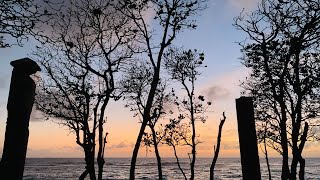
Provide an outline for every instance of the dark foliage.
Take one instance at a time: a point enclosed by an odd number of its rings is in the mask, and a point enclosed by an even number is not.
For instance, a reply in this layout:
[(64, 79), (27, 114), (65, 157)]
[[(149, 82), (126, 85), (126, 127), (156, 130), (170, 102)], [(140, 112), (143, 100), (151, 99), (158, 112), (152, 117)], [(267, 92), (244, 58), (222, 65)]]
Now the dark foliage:
[[(37, 108), (45, 114), (48, 118), (52, 118), (61, 124), (69, 128), (76, 136), (76, 143), (83, 148), (85, 156), (86, 165), (86, 169), (79, 178), (83, 179), (89, 174), (91, 179), (96, 179), (95, 161), (98, 166), (98, 179), (102, 179), (103, 167), (105, 163), (104, 156), (105, 148), (108, 133), (104, 131), (104, 125), (107, 120), (106, 108), (111, 100), (118, 100), (121, 95), (117, 85), (117, 80), (123, 68), (129, 64), (135, 48), (133, 41), (135, 36), (128, 28), (130, 24), (129, 20), (116, 11), (114, 7), (113, 1), (79, 1), (63, 1), (64, 5), (56, 12), (54, 17), (48, 23), (52, 31), (47, 37), (48, 40), (34, 53), (35, 57), (42, 67), (44, 72), (38, 91), (37, 102), (36, 100)], [(50, 9), (53, 13), (56, 9)]]
[[(261, 3), (258, 9), (248, 16), (241, 16), (236, 18), (235, 27), (245, 32), (250, 39), (241, 45), (243, 54), (242, 63), (252, 70), (249, 78), (243, 85), (244, 89), (255, 98), (256, 117), (259, 121), (261, 129), (265, 135), (267, 145), (277, 151), (283, 156), (282, 173), (282, 179), (296, 179), (297, 164), (300, 163), (299, 179), (304, 179), (304, 169), (305, 161), (302, 157), (302, 151), (307, 140), (318, 140), (317, 131), (319, 130), (315, 127), (318, 123), (317, 119), (319, 116), (319, 92), (320, 86), (319, 75), (320, 65), (319, 56), (320, 24), (320, 3), (314, 0), (278, 1), (266, 0)], [(289, 168), (288, 160), (289, 147), (292, 151), (292, 156), (291, 171)], [(269, 124), (265, 130), (264, 124)]]
[[(27, 40), (29, 35), (35, 36), (37, 34), (35, 30), (39, 24), (45, 20), (49, 15), (46, 9), (42, 0), (32, 0), (28, 1), (16, 0), (1, 0), (0, 3), (0, 48), (4, 48), (9, 47), (13, 45), (19, 45), (21, 46), (24, 40)], [(48, 1), (47, 5), (51, 4)], [(15, 42), (10, 40), (15, 40)]]
[[(134, 179), (135, 169), (137, 157), (140, 146), (147, 124), (151, 121), (150, 116), (154, 99), (161, 76), (160, 72), (161, 70), (163, 55), (165, 51), (174, 41), (179, 33), (186, 29), (195, 29), (196, 27), (195, 20), (192, 18), (199, 12), (205, 8), (204, 0), (190, 0), (184, 1), (176, 0), (170, 1), (172, 0), (127, 0), (125, 1), (121, 1), (121, 5), (119, 6), (118, 10), (128, 17), (133, 20), (132, 31), (136, 33), (137, 37), (141, 38), (139, 42), (141, 43), (142, 50), (153, 70), (151, 77), (152, 77), (150, 89), (147, 92), (147, 99), (145, 99), (145, 106), (141, 126), (133, 152), (131, 161), (130, 178), (132, 180)], [(155, 12), (150, 23), (150, 18), (145, 15), (147, 11), (151, 11)], [(161, 26), (155, 30), (149, 25), (154, 23)], [(160, 39), (160, 41), (156, 43), (156, 39)]]

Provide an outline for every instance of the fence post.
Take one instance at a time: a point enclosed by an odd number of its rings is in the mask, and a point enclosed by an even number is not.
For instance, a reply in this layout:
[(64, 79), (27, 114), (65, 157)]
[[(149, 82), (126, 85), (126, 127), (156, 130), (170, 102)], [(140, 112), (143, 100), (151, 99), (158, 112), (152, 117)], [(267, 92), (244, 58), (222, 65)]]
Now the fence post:
[(238, 124), (238, 131), (240, 148), (241, 160), (243, 180), (260, 180), (261, 176), (259, 160), (256, 131), (255, 126), (254, 114), (253, 101), (252, 97), (242, 97), (236, 99), (237, 120)]
[(25, 162), (29, 133), (29, 124), (30, 116), (32, 109), (35, 97), (35, 82), (29, 76), (41, 70), (37, 63), (32, 60), (28, 58), (18, 59), (10, 63), (13, 67), (10, 86), (8, 101), (7, 106), (8, 115), (6, 125), (5, 139), (4, 142), (2, 158), (0, 164), (0, 178), (3, 179), (21, 180), (23, 178), (23, 174)]

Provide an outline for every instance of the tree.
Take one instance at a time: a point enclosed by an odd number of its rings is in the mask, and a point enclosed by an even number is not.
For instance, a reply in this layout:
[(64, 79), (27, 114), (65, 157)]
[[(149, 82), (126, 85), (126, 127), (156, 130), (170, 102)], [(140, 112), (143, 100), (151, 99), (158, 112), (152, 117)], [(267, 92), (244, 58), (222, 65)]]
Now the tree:
[[(255, 11), (246, 18), (242, 16), (236, 18), (235, 27), (241, 30), (247, 34), (250, 40), (242, 45), (243, 56), (242, 61), (244, 65), (252, 70), (250, 77), (243, 85), (244, 89), (248, 91), (255, 99), (256, 113), (257, 119), (261, 122), (268, 122), (267, 144), (282, 155), (282, 179), (296, 179), (297, 168), (298, 162), (300, 165), (299, 178), (304, 179), (305, 160), (302, 156), (303, 149), (307, 140), (318, 139), (313, 127), (317, 123), (315, 119), (319, 117), (319, 67), (320, 9), (320, 2), (312, 0), (280, 1), (263, 0), (256, 11)], [(291, 171), (290, 172), (288, 160), (289, 149), (292, 149), (292, 154)]]
[(200, 95), (197, 97), (195, 93), (195, 84), (198, 77), (202, 73), (198, 70), (200, 67), (204, 67), (203, 63), (204, 59), (204, 55), (201, 51), (200, 53), (196, 50), (183, 50), (180, 48), (170, 48), (164, 55), (165, 67), (169, 74), (171, 78), (181, 84), (182, 88), (185, 92), (186, 96), (180, 100), (178, 96), (173, 91), (174, 101), (178, 109), (180, 114), (178, 119), (182, 119), (187, 118), (191, 127), (191, 142), (185, 141), (185, 143), (191, 147), (191, 158), (189, 154), (190, 164), (190, 172), (191, 170), (190, 180), (194, 180), (195, 172), (194, 172), (196, 157), (196, 146), (201, 142), (195, 138), (197, 135), (196, 130), (196, 121), (200, 121), (204, 123), (208, 117), (204, 114), (212, 102), (207, 102), (207, 106), (202, 103), (205, 101), (204, 96)]
[(189, 124), (180, 122), (185, 118), (182, 116), (180, 116), (176, 119), (170, 119), (169, 123), (164, 126), (164, 132), (163, 130), (164, 135), (162, 139), (163, 139), (163, 143), (168, 145), (168, 146), (172, 147), (177, 164), (177, 165), (185, 180), (187, 180), (188, 179), (184, 171), (181, 166), (177, 151), (177, 146), (190, 145), (191, 143), (190, 126)]
[[(139, 149), (147, 124), (151, 121), (152, 111), (152, 107), (158, 84), (160, 79), (163, 54), (168, 47), (173, 43), (179, 33), (186, 29), (195, 29), (196, 27), (195, 20), (192, 19), (197, 13), (205, 8), (204, 2), (207, 0), (188, 0), (184, 1), (180, 0), (140, 0), (136, 1), (130, 0), (121, 1), (121, 6), (117, 9), (128, 17), (133, 20), (132, 26), (132, 30), (136, 32), (137, 36), (141, 38), (140, 42), (143, 48), (145, 56), (152, 67), (153, 71), (151, 76), (152, 78), (151, 85), (147, 93), (147, 99), (145, 99), (145, 106), (142, 118), (141, 126), (133, 152), (131, 161), (130, 174), (130, 179), (134, 180), (136, 162)], [(157, 29), (151, 27), (152, 21), (156, 22)], [(147, 11), (152, 12), (146, 15)]]
[(130, 21), (115, 10), (114, 5), (114, 1), (80, 1), (73, 0), (69, 1), (63, 1), (63, 5), (48, 24), (53, 30), (49, 37), (47, 42), (37, 49), (34, 54), (38, 61), (41, 65), (44, 73), (43, 82), (39, 89), (36, 103), (38, 109), (44, 113), (48, 118), (55, 118), (61, 124), (69, 128), (76, 136), (76, 143), (83, 148), (85, 156), (86, 168), (79, 179), (83, 179), (89, 174), (91, 179), (96, 179), (95, 161), (98, 165), (98, 179), (101, 180), (103, 172), (105, 147), (108, 133), (104, 132), (104, 125), (107, 121), (106, 108), (110, 100), (117, 100), (120, 98), (117, 85), (117, 76), (121, 72), (122, 68), (128, 64), (135, 48), (133, 41), (135, 36), (129, 29)]
[(215, 165), (217, 161), (220, 149), (221, 139), (222, 133), (222, 129), (226, 119), (225, 113), (223, 111), (223, 119), (220, 120), (219, 128), (218, 132), (217, 141), (217, 146), (214, 147), (214, 155), (210, 168), (210, 180), (213, 180), (214, 178), (214, 171)]
[[(130, 110), (134, 112), (134, 117), (139, 117), (141, 123), (143, 118), (144, 112), (146, 108), (146, 100), (148, 97), (148, 91), (150, 88), (152, 80), (153, 69), (149, 63), (142, 63), (140, 64), (135, 64), (127, 71), (122, 80), (122, 88), (124, 92), (124, 98), (127, 102), (126, 107), (130, 107)], [(164, 107), (167, 102), (169, 102), (169, 94), (166, 93), (166, 83), (160, 79), (157, 88), (155, 92), (154, 99), (150, 112), (150, 120), (146, 123), (152, 133), (144, 132), (142, 140), (143, 144), (147, 147), (153, 146), (157, 161), (158, 173), (159, 179), (163, 179), (162, 170), (161, 159), (158, 147), (158, 145), (161, 141), (162, 137), (159, 132), (156, 131), (157, 122), (166, 113)]]
[[(4, 48), (9, 47), (13, 45), (13, 43), (7, 41), (6, 37), (12, 38), (16, 39), (16, 43), (21, 46), (23, 41), (28, 39), (28, 35), (36, 35), (35, 29), (37, 24), (44, 21), (43, 17), (49, 15), (46, 10), (43, 6), (42, 1), (38, 1), (32, 0), (28, 1), (14, 0), (2, 0), (0, 3), (0, 48)], [(52, 4), (49, 1), (48, 4)]]
[[(271, 172), (270, 167), (268, 155), (267, 144), (267, 137), (269, 136), (268, 131), (268, 130), (270, 127), (268, 125), (268, 121), (264, 122), (266, 123), (257, 124), (262, 126), (260, 128), (260, 126), (256, 128), (258, 129), (257, 134), (258, 141), (260, 145), (261, 150), (265, 156), (266, 163), (267, 165), (269, 180), (272, 180)], [(261, 145), (262, 143), (263, 147), (262, 149)]]

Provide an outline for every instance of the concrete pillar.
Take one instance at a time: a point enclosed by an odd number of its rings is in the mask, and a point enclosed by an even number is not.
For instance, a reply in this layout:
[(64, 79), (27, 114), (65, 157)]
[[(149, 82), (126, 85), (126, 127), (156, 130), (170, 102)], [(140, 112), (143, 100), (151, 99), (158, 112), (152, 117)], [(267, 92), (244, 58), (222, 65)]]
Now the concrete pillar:
[(30, 75), (40, 71), (40, 67), (32, 60), (28, 58), (18, 59), (10, 63), (13, 67), (9, 95), (8, 99), (7, 108), (8, 113), (6, 127), (5, 138), (4, 142), (2, 158), (0, 164), (0, 179), (20, 180), (23, 178), (23, 174), (24, 168), (28, 142), (29, 130), (28, 131), (30, 117), (35, 97), (35, 83), (30, 77)]
[(243, 180), (260, 180), (261, 176), (259, 160), (257, 141), (255, 126), (254, 115), (253, 102), (252, 97), (241, 97), (236, 100), (237, 119), (238, 123), (238, 131), (240, 148), (241, 160)]

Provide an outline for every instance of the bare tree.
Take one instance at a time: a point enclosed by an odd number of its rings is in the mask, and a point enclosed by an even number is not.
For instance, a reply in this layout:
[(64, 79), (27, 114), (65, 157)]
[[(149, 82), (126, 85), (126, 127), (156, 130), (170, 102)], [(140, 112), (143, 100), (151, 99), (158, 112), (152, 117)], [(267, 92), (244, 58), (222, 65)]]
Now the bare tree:
[(163, 138), (163, 143), (168, 145), (168, 146), (172, 147), (176, 160), (178, 167), (184, 178), (186, 180), (188, 179), (182, 167), (181, 166), (177, 151), (177, 147), (179, 146), (186, 145), (190, 145), (191, 139), (191, 135), (190, 126), (189, 124), (180, 122), (185, 118), (182, 116), (180, 116), (176, 119), (170, 119), (170, 122), (164, 126), (164, 130), (163, 132), (164, 134), (162, 140)]
[[(243, 60), (243, 64), (252, 70), (250, 78), (243, 85), (244, 89), (248, 91), (255, 99), (255, 102), (257, 119), (262, 122), (267, 121), (271, 128), (268, 128), (268, 135), (267, 139), (268, 145), (277, 151), (282, 155), (282, 179), (296, 179), (297, 169), (298, 162), (300, 165), (299, 178), (304, 179), (305, 160), (302, 156), (302, 152), (307, 139), (317, 139), (316, 133), (312, 127), (317, 123), (316, 118), (319, 118), (319, 71), (320, 65), (319, 61), (320, 19), (320, 2), (312, 0), (281, 1), (263, 0), (258, 9), (248, 16), (241, 16), (236, 19), (235, 26), (247, 34), (251, 40), (242, 44)], [(292, 162), (290, 171), (288, 160), (290, 147), (292, 151)]]
[[(271, 128), (268, 125), (268, 121), (266, 121), (266, 122), (262, 124), (258, 124), (258, 125), (262, 125), (262, 127), (257, 127), (258, 131), (257, 130), (257, 135), (258, 141), (260, 145), (261, 150), (265, 156), (266, 163), (267, 165), (269, 180), (271, 180), (272, 179), (270, 166), (269, 162), (268, 153), (267, 147), (268, 147), (267, 143), (268, 131), (269, 133), (268, 128)], [(262, 143), (263, 147), (262, 149), (261, 145)]]
[(48, 24), (52, 28), (52, 32), (48, 36), (48, 41), (36, 50), (34, 54), (38, 61), (42, 66), (44, 74), (41, 85), (39, 89), (36, 103), (39, 110), (43, 112), (47, 117), (57, 119), (57, 122), (67, 127), (76, 134), (76, 143), (83, 148), (85, 156), (86, 169), (81, 175), (79, 179), (83, 179), (89, 174), (91, 179), (96, 179), (95, 162), (98, 164), (98, 179), (101, 180), (103, 173), (105, 147), (108, 133), (104, 132), (104, 125), (107, 121), (106, 108), (110, 100), (117, 100), (120, 98), (117, 90), (117, 80), (123, 67), (127, 65), (129, 60), (133, 54), (134, 44), (132, 41), (136, 35), (129, 30), (130, 20), (116, 11), (114, 7), (114, 1), (104, 1), (100, 0), (92, 1), (84, 1), (72, 0), (70, 1), (62, 1), (63, 5)]
[(194, 168), (195, 170), (196, 152), (196, 147), (200, 142), (196, 137), (198, 136), (196, 132), (196, 121), (200, 121), (204, 123), (207, 117), (205, 113), (209, 105), (211, 105), (211, 102), (207, 102), (207, 106), (202, 103), (205, 101), (204, 96), (200, 95), (197, 98), (195, 92), (196, 81), (198, 77), (201, 73), (198, 69), (203, 66), (204, 54), (196, 50), (183, 50), (180, 48), (170, 48), (164, 55), (165, 68), (168, 72), (173, 80), (179, 82), (186, 94), (184, 98), (179, 98), (177, 94), (173, 93), (176, 98), (173, 98), (176, 105), (178, 109), (180, 114), (179, 116), (188, 119), (191, 126), (191, 142), (186, 144), (192, 148), (191, 152), (189, 156), (190, 162), (190, 170), (191, 172), (190, 179), (193, 180), (195, 176)]
[[(133, 152), (131, 162), (130, 175), (130, 179), (134, 180), (136, 162), (139, 149), (146, 126), (151, 121), (152, 107), (158, 84), (160, 79), (163, 54), (168, 47), (172, 44), (180, 32), (186, 29), (195, 29), (196, 27), (195, 20), (192, 19), (198, 12), (205, 8), (204, 0), (188, 0), (184, 1), (180, 0), (129, 0), (125, 1), (121, 1), (122, 5), (117, 9), (133, 20), (132, 28), (141, 39), (140, 42), (144, 49), (144, 53), (153, 70), (151, 77), (152, 77), (151, 85), (148, 91), (144, 111), (143, 113), (141, 126)], [(159, 27), (153, 29), (151, 25), (154, 21)]]
[[(17, 44), (15, 45), (22, 45), (23, 40), (27, 40), (29, 35), (35, 35), (37, 34), (35, 30), (41, 23), (47, 19), (49, 15), (44, 5), (50, 5), (54, 3), (52, 2), (43, 3), (43, 0), (31, 0), (27, 1), (15, 0), (2, 0), (0, 3), (0, 48), (10, 47), (16, 43), (10, 42), (11, 38), (15, 39)], [(8, 39), (5, 38), (9, 38), (9, 42)]]
[(222, 129), (226, 119), (226, 118), (224, 111), (222, 115), (223, 117), (220, 121), (218, 133), (217, 140), (217, 144), (218, 145), (214, 146), (214, 155), (211, 166), (210, 167), (210, 180), (213, 180), (214, 178), (214, 171), (215, 165), (217, 161), (219, 155), (221, 140), (222, 133)]
[[(146, 100), (148, 96), (148, 91), (150, 88), (152, 80), (153, 69), (149, 63), (143, 64), (136, 64), (131, 67), (124, 76), (122, 81), (122, 85), (124, 93), (124, 98), (127, 102), (126, 107), (129, 107), (131, 111), (135, 112), (134, 116), (138, 116), (141, 122), (143, 121), (143, 117), (146, 106)], [(166, 83), (160, 79), (158, 83), (159, 83), (155, 92), (154, 99), (150, 112), (151, 114), (149, 115), (150, 119), (147, 124), (147, 125), (151, 131), (150, 133), (146, 132), (143, 135), (142, 142), (147, 148), (153, 146), (157, 161), (158, 173), (159, 179), (163, 179), (162, 170), (161, 159), (158, 147), (158, 145), (161, 141), (162, 137), (156, 129), (157, 124), (159, 119), (166, 113), (164, 107), (165, 103), (169, 102), (169, 94), (166, 93)]]

